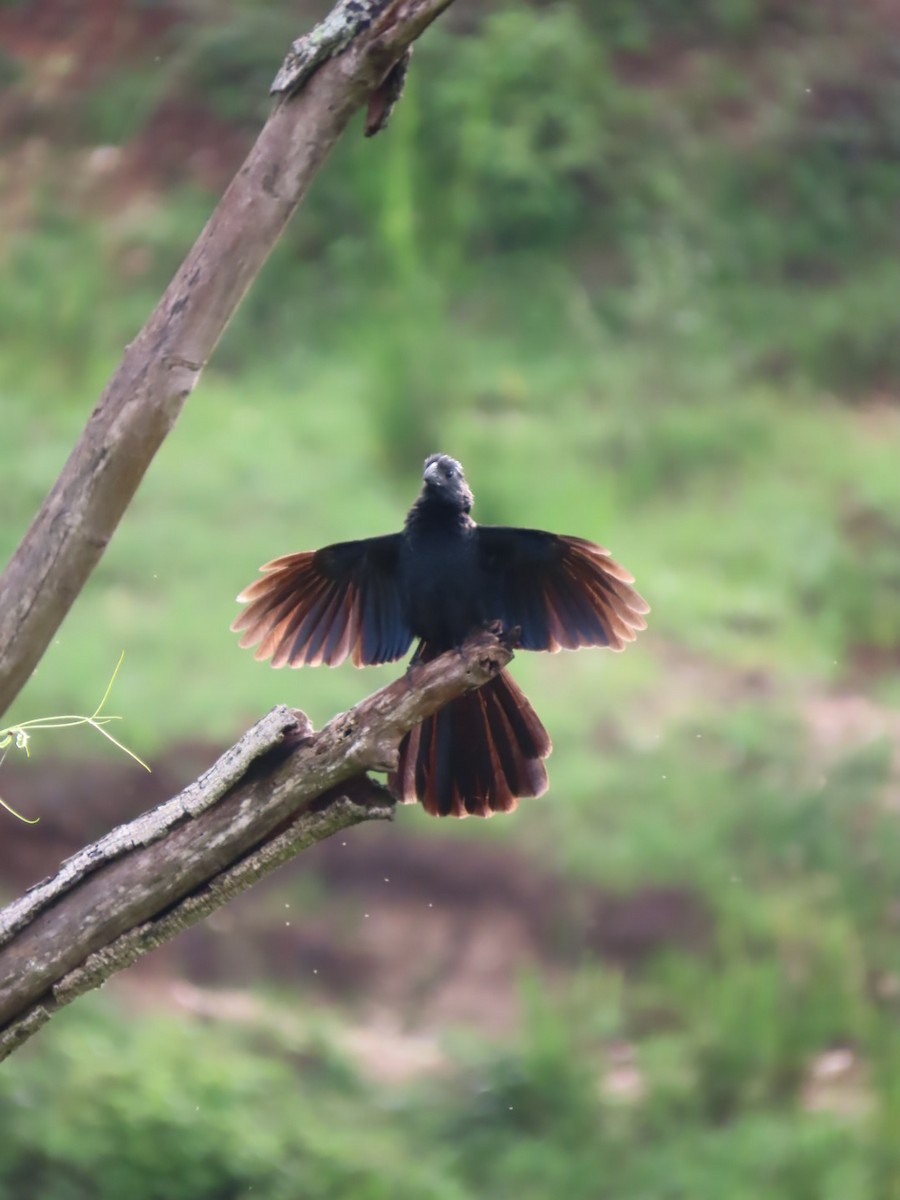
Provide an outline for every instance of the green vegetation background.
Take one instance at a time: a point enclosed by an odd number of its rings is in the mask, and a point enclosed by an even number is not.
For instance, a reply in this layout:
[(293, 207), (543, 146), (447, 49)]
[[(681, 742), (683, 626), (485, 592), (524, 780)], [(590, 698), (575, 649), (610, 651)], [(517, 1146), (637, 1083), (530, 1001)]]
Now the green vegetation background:
[[(519, 657), (515, 667), (553, 734), (552, 793), (510, 821), (462, 831), (542, 848), (562, 872), (615, 887), (674, 882), (694, 888), (715, 918), (706, 953), (660, 955), (629, 978), (586, 971), (555, 1001), (528, 993), (526, 1029), (500, 1047), (466, 1045), (440, 1084), (373, 1089), (326, 1046), (301, 1049), (270, 1029), (244, 1040), (234, 1031), (124, 1018), (83, 1003), (0, 1075), (0, 1196), (26, 1200), (213, 1197), (498, 1198), (884, 1200), (900, 1197), (900, 968), (897, 748), (885, 738), (900, 699), (900, 439), (897, 251), (900, 247), (900, 27), (888, 6), (775, 0), (643, 0), (478, 7), (461, 3), (418, 49), (407, 95), (386, 137), (346, 137), (222, 344), (96, 573), (12, 715), (91, 710), (122, 647), (127, 659), (113, 699), (129, 745), (157, 760), (179, 739), (228, 738), (275, 701), (299, 705), (319, 723), (394, 672), (274, 674), (238, 652), (229, 629), (235, 592), (275, 553), (395, 528), (416, 490), (422, 455), (440, 447), (465, 462), (482, 520), (547, 526), (602, 540), (633, 570), (653, 608), (651, 630), (624, 656)], [(80, 74), (78, 59), (10, 52), (0, 57), (4, 286), (0, 292), (0, 470), (4, 501), (0, 556), (12, 552), (113, 366), (214, 203), (218, 168), (258, 127), (273, 66), (298, 30), (296, 5), (195, 2), (143, 51)], [(598, 1084), (605, 1046), (633, 1045), (643, 1082), (640, 1101), (613, 1101)], [(815, 1092), (815, 1066), (836, 1050), (854, 1065), (828, 1099)], [(844, 738), (841, 702), (853, 699), (867, 716), (861, 736)], [(177, 130), (197, 125), (207, 142), (185, 158)], [(121, 22), (155, 8), (135, 2), (117, 7)], [(416, 813), (402, 813), (425, 834), (447, 836)]]

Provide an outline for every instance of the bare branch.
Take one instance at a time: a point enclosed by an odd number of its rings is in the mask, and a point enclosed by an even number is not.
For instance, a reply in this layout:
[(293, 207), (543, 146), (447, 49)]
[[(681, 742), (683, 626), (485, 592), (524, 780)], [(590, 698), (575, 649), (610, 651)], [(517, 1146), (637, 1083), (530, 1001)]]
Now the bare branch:
[(418, 666), (314, 733), (305, 715), (280, 707), (273, 710), (192, 785), (160, 807), (115, 830), (65, 863), (58, 872), (0, 913), (0, 1059), (6, 1057), (65, 1004), (206, 915), (304, 847), (361, 821), (391, 818), (394, 800), (364, 772), (393, 768), (400, 739), (412, 727), (464, 692), (483, 685), (511, 660), (512, 650), (495, 633), (486, 631), (471, 637), (462, 648)]
[(0, 716), (26, 682), (104, 550), (153, 457), (176, 420), (226, 326), (354, 111), (374, 95), (413, 42), (452, 0), (394, 0), (340, 52), (317, 67), (295, 96), (279, 99), (248, 156), (144, 328), (127, 349), (66, 464), (0, 579)]

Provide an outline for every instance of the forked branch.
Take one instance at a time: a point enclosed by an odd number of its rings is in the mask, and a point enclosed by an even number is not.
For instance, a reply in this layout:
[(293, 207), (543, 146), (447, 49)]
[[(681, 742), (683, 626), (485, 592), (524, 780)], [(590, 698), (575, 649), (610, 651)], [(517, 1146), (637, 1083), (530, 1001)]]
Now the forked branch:
[(409, 729), (456, 697), (487, 682), (513, 657), (507, 642), (487, 630), (469, 639), (462, 648), (411, 670), (314, 733), (305, 714), (282, 707), (274, 709), (194, 783), (165, 804), (116, 829), (63, 864), (56, 876), (38, 885), (0, 913), (0, 1060), (31, 1036), (58, 1009), (218, 907), (303, 848), (362, 821), (391, 819), (394, 800), (365, 773), (394, 767), (399, 741)]

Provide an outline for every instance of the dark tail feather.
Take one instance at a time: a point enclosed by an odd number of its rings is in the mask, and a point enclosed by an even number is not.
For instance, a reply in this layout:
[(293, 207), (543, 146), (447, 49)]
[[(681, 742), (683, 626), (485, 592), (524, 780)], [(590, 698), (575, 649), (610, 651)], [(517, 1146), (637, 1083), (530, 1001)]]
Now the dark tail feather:
[(428, 813), (438, 816), (490, 816), (497, 812), (513, 812), (520, 797), (541, 795), (548, 786), (547, 772), (542, 761), (551, 751), (551, 741), (530, 703), (505, 670), (489, 683), (456, 699), (408, 733), (400, 744), (398, 769), (388, 777), (391, 790), (400, 802), (421, 802)]

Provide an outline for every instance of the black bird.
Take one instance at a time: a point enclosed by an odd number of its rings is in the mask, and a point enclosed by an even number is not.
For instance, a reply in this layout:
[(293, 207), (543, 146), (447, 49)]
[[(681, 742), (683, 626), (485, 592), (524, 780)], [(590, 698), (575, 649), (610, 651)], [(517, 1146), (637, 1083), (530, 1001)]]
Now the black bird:
[[(350, 656), (357, 667), (397, 660), (419, 639), (412, 662), (425, 662), (462, 643), (468, 635), (496, 620), (508, 629), (518, 628), (521, 648), (553, 652), (593, 645), (621, 651), (644, 627), (648, 605), (630, 585), (634, 580), (603, 548), (587, 540), (537, 530), (478, 525), (469, 516), (474, 500), (460, 464), (448, 455), (435, 454), (426, 459), (421, 493), (411, 508), (401, 532), (278, 557), (261, 568), (265, 577), (252, 582), (237, 598), (248, 605), (233, 623), (242, 647), (256, 646), (256, 659), (272, 658), (272, 666), (337, 665)], [(549, 784), (543, 760), (551, 751), (550, 739), (526, 697), (505, 669), (481, 688), (459, 697), (407, 734), (400, 745), (398, 769), (388, 779), (393, 795), (402, 802), (421, 801), (428, 813), (444, 816), (489, 815), (515, 810), (519, 797), (541, 795)]]

